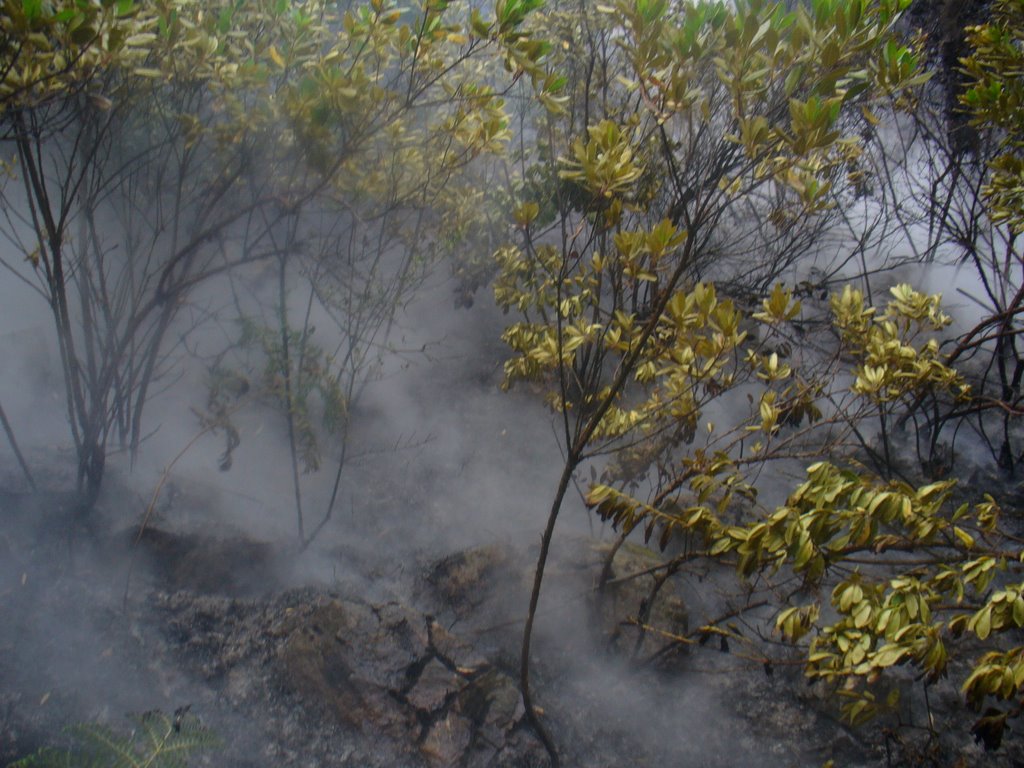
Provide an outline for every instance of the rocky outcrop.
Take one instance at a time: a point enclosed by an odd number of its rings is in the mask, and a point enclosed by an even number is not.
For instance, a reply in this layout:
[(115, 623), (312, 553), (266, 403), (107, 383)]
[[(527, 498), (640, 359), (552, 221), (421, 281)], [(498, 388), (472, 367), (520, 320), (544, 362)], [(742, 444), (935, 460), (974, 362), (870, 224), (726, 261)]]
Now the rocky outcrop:
[[(237, 536), (191, 538), (163, 533), (144, 538), (131, 591), (126, 596), (123, 570), (97, 571), (110, 555), (52, 574), (65, 549), (33, 550), (0, 536), (0, 540), (0, 765), (56, 740), (67, 723), (93, 720), (119, 728), (126, 713), (187, 707), (224, 740), (224, 748), (196, 766), (305, 768), (544, 768), (548, 758), (522, 719), (521, 700), (512, 675), (521, 625), (515, 614), (529, 575), (528, 562), (508, 546), (480, 546), (457, 552), (406, 559), (404, 572), (419, 588), (386, 585), (376, 575), (349, 583), (284, 590), (268, 574), (284, 564), (273, 549)], [(609, 593), (597, 598), (591, 588), (606, 551), (583, 538), (560, 553), (551, 572), (565, 583), (551, 595), (533, 669), (535, 693), (566, 765), (607, 768), (629, 765), (700, 765), (717, 768), (746, 764), (820, 766), (830, 759), (841, 765), (974, 765), (1001, 768), (1023, 764), (1019, 740), (1005, 739), (999, 750), (985, 755), (956, 717), (963, 712), (959, 700), (941, 701), (937, 687), (930, 692), (943, 743), (870, 727), (855, 732), (836, 721), (835, 703), (818, 686), (807, 687), (796, 656), (773, 669), (724, 651), (715, 640), (676, 658), (674, 675), (655, 669), (663, 637), (648, 633), (637, 656), (629, 616), (638, 616), (654, 584), (653, 557), (641, 547), (623, 546), (614, 560)], [(651, 625), (682, 635), (687, 625), (681, 585), (666, 582), (646, 619)], [(700, 594), (686, 592), (694, 618), (701, 615)], [(145, 557), (154, 568), (150, 580), (141, 564)], [(910, 710), (919, 718), (924, 705), (916, 701)], [(262, 574), (260, 595), (249, 593)]]
[[(157, 607), (167, 615), (167, 634), (185, 665), (200, 660), (196, 672), (220, 686), (234, 706), (266, 714), (277, 707), (300, 709), (307, 720), (302, 733), (334, 730), (347, 735), (349, 744), (360, 744), (359, 759), (384, 759), (392, 764), (438, 766), (474, 766), (540, 764), (538, 747), (520, 727), (522, 710), (515, 682), (501, 669), (480, 656), (431, 618), (397, 602), (374, 604), (325, 591), (306, 589), (287, 592), (260, 603), (182, 592), (160, 595)], [(268, 727), (278, 729), (275, 739), (304, 755), (316, 747), (289, 737), (283, 724), (268, 718)], [(356, 765), (324, 754), (322, 765)]]

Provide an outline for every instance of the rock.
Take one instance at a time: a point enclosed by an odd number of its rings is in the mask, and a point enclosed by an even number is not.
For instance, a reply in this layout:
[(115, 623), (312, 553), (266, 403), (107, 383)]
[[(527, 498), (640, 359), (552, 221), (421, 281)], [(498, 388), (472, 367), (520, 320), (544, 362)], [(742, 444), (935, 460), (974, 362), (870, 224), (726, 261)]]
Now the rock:
[(412, 688), (406, 695), (406, 700), (415, 707), (428, 713), (441, 709), (445, 704), (449, 696), (453, 694), (461, 688), (464, 683), (462, 678), (435, 658), (429, 661), (420, 673), (418, 678)]
[(510, 558), (508, 552), (499, 545), (487, 545), (464, 550), (445, 557), (431, 566), (425, 579), (433, 588), (438, 597), (459, 617), (465, 616), (481, 605), (500, 579), (495, 578), (498, 571), (508, 566)]
[(472, 646), (453, 635), (435, 620), (431, 619), (428, 625), (428, 632), (431, 646), (436, 654), (450, 666), (456, 668), (464, 674), (469, 674), (487, 663), (484, 657), (475, 650)]
[[(236, 705), (262, 714), (279, 707), (282, 713), (274, 739), (285, 750), (300, 755), (318, 754), (320, 750), (302, 742), (311, 733), (348, 735), (371, 745), (375, 753), (388, 755), (388, 764), (414, 766), (425, 760), (430, 766), (485, 766), (501, 749), (519, 750), (508, 742), (520, 725), (522, 710), (515, 681), (455, 635), (441, 627), (434, 619), (396, 601), (377, 605), (311, 588), (282, 593), (267, 600), (239, 600), (182, 592), (157, 598), (161, 608), (168, 613), (168, 638), (185, 653), (183, 660), (205, 678), (222, 680), (224, 692)], [(359, 765), (365, 754), (357, 751), (346, 765)], [(526, 750), (532, 742), (516, 735), (516, 741)], [(330, 750), (337, 755), (338, 745), (329, 737)]]
[(436, 722), (431, 726), (421, 747), (422, 752), (433, 766), (453, 766), (461, 764), (463, 757), (469, 746), (473, 736), (470, 721), (454, 712), (449, 712), (446, 717)]

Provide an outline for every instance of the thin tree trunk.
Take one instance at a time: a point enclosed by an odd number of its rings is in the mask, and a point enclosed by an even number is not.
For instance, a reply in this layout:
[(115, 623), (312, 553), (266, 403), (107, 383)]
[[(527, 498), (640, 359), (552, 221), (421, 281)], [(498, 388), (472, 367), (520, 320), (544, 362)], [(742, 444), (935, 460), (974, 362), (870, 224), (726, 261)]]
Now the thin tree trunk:
[(12, 428), (4, 410), (2, 404), (0, 404), (0, 421), (6, 434), (9, 443), (17, 459), (25, 477), (33, 493), (37, 493), (38, 489), (35, 482), (28, 465), (18, 445)]
[(551, 758), (553, 768), (559, 768), (559, 758), (553, 738), (541, 721), (532, 700), (530, 685), (530, 653), (533, 629), (539, 602), (546, 564), (556, 522), (567, 491), (578, 462), (571, 455), (565, 463), (556, 494), (553, 500), (541, 541), (541, 547), (535, 571), (529, 607), (522, 639), (520, 663), (520, 688), (526, 716)]
[[(294, 494), (296, 509), (298, 536), (300, 549), (305, 549), (306, 542), (302, 504), (301, 483), (298, 461), (298, 450), (295, 426), (293, 388), (289, 339), (289, 330), (287, 317), (286, 260), (283, 254), (280, 258), (279, 279), (279, 312), (282, 367), (281, 374), (283, 378), (285, 407)], [(300, 383), (295, 382), (296, 389)]]

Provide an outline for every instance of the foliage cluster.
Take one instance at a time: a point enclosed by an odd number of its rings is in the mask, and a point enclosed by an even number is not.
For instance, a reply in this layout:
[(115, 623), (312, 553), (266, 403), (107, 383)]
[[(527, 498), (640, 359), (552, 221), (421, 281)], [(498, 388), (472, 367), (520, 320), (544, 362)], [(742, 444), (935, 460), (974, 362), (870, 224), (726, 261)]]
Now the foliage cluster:
[[(865, 243), (877, 221), (904, 221), (887, 158), (885, 123), (906, 124), (929, 93), (919, 45), (899, 40), (896, 25), (908, 2), (785, 4), (754, 1), (673, 5), (652, 0), (625, 0), (578, 17), (552, 12), (552, 26), (569, 41), (550, 66), (567, 74), (569, 100), (562, 119), (538, 119), (538, 147), (517, 191), (516, 240), (497, 251), (496, 301), (521, 317), (507, 328), (506, 384), (540, 382), (556, 415), (567, 460), (545, 528), (523, 644), (521, 679), (528, 710), (531, 636), (549, 545), (566, 493), (583, 468), (592, 468), (585, 502), (621, 533), (608, 559), (635, 529), (664, 550), (663, 575), (682, 577), (717, 561), (735, 567), (740, 583), (720, 616), (706, 616), (683, 644), (718, 633), (750, 648), (744, 655), (767, 667), (794, 662), (777, 638), (797, 646), (807, 675), (837, 695), (854, 723), (900, 707), (899, 694), (954, 676), (969, 707), (986, 710), (973, 729), (987, 747), (998, 747), (1007, 720), (1020, 714), (1024, 671), (1014, 639), (1024, 622), (1019, 541), (995, 498), (965, 499), (952, 478), (949, 445), (964, 417), (993, 408), (1016, 414), (1008, 389), (993, 394), (988, 378), (953, 366), (969, 350), (997, 361), (1012, 349), (1019, 298), (1003, 304), (949, 351), (940, 299), (899, 283), (878, 307), (865, 273), (864, 288), (807, 283), (790, 288), (777, 283), (797, 258), (829, 249), (829, 231), (862, 227)], [(984, 192), (989, 208), (973, 211), (977, 225), (1013, 232), (1019, 225), (1012, 166), (1020, 137), (1016, 109), (1019, 3), (1002, 3), (992, 23), (970, 31), (975, 55), (963, 64), (974, 82), (963, 98), (981, 128), (1003, 132)], [(806, 467), (806, 479), (783, 503), (758, 489), (768, 462)], [(1001, 273), (974, 251), (980, 278), (1013, 283), (1019, 263), (1013, 248)], [(944, 238), (951, 219), (939, 200), (929, 216)], [(948, 179), (951, 167), (934, 167), (937, 189)], [(556, 747), (533, 716), (555, 760)], [(647, 600), (654, 601), (665, 578), (659, 578)], [(661, 631), (634, 618), (640, 632)], [(857, 263), (855, 250), (838, 263)], [(749, 246), (757, 265), (742, 258)]]
[(1021, 213), (1024, 209), (1024, 161), (1021, 157), (1022, 91), (1024, 84), (1015, 74), (1021, 71), (1022, 58), (1021, 43), (1024, 36), (1024, 11), (1019, 3), (1001, 0), (995, 4), (992, 20), (986, 24), (969, 28), (967, 39), (973, 53), (962, 62), (971, 85), (960, 97), (963, 104), (981, 125), (1000, 129), (1000, 154), (991, 161), (992, 174), (984, 190), (989, 199), (990, 216), (995, 223), (1008, 224), (1017, 235), (1024, 231)]
[[(3, 266), (41, 295), (53, 311), (72, 435), (78, 457), (81, 511), (90, 509), (102, 483), (108, 446), (138, 453), (148, 396), (163, 387), (185, 352), (213, 357), (224, 354), (188, 346), (189, 333), (225, 313), (215, 302), (192, 303), (197, 287), (221, 276), (233, 280), (236, 312), (279, 331), (280, 406), (290, 431), (300, 543), (305, 543), (297, 469), (312, 432), (295, 429), (305, 391), (304, 342), (296, 344), (288, 309), (292, 290), (303, 285), (309, 295), (297, 338), (308, 339), (313, 308), (328, 316), (344, 342), (321, 362), (324, 378), (346, 410), (386, 357), (395, 318), (452, 241), (445, 233), (459, 230), (474, 180), (469, 172), (478, 157), (498, 152), (509, 134), (503, 98), (496, 90), (504, 66), (548, 92), (537, 63), (545, 50), (521, 25), (536, 2), (513, 0), (497, 4), (494, 18), (446, 0), (430, 0), (410, 8), (382, 0), (351, 8), (326, 2), (174, 2), (11, 4), (2, 19), (16, 33), (6, 42), (1, 133), (16, 151), (0, 189), (5, 211), (0, 227), (13, 248), (3, 255)], [(277, 268), (273, 294), (240, 280), (246, 266), (271, 263)]]

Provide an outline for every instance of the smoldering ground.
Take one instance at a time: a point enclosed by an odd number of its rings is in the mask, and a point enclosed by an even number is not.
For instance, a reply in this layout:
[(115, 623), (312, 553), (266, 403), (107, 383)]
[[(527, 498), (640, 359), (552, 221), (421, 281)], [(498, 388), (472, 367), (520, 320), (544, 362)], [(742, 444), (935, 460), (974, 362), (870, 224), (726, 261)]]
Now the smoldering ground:
[[(280, 415), (264, 408), (238, 416), (240, 439), (230, 471), (218, 471), (221, 437), (207, 433), (165, 470), (202, 427), (189, 407), (203, 404), (206, 369), (194, 361), (168, 393), (152, 403), (151, 435), (131, 472), (124, 457), (112, 456), (112, 472), (88, 530), (73, 530), (47, 503), (75, 482), (68, 449), (53, 442), (63, 416), (48, 390), (5, 377), (5, 404), (46, 495), (42, 506), (24, 505), (21, 498), (7, 502), (2, 578), (5, 761), (52, 740), (66, 723), (99, 719), (118, 727), (125, 713), (191, 705), (225, 740), (231, 764), (415, 765), (425, 759), (423, 724), (409, 725), (405, 752), (392, 732), (386, 740), (346, 723), (337, 725), (268, 670), (284, 651), (255, 651), (268, 599), (283, 613), (328, 598), (410, 606), (411, 615), (430, 616), (474, 649), (474, 656), (513, 677), (539, 528), (562, 462), (550, 415), (528, 391), (500, 392), (503, 319), (483, 296), (471, 310), (453, 311), (450, 286), (442, 282), (425, 292), (395, 329), (394, 347), (416, 351), (393, 360), (352, 413), (352, 450), (334, 518), (306, 553), (296, 554), (291, 490)], [(805, 702), (779, 706), (780, 679), (702, 647), (672, 673), (639, 670), (607, 645), (607, 630), (593, 615), (592, 587), (602, 539), (612, 538), (577, 503), (560, 521), (555, 560), (540, 607), (536, 668), (538, 696), (568, 756), (585, 765), (659, 764), (730, 765), (755, 759), (817, 765), (839, 728), (822, 719), (827, 708)], [(311, 511), (330, 495), (326, 474), (304, 476)], [(4, 457), (7, 488), (26, 490), (10, 455)], [(506, 759), (542, 759), (524, 731), (525, 744)], [(44, 365), (35, 375), (52, 384), (58, 373)], [(311, 584), (314, 593), (282, 593)], [(135, 541), (148, 510), (147, 534)], [(39, 344), (21, 350), (39, 358)]]

